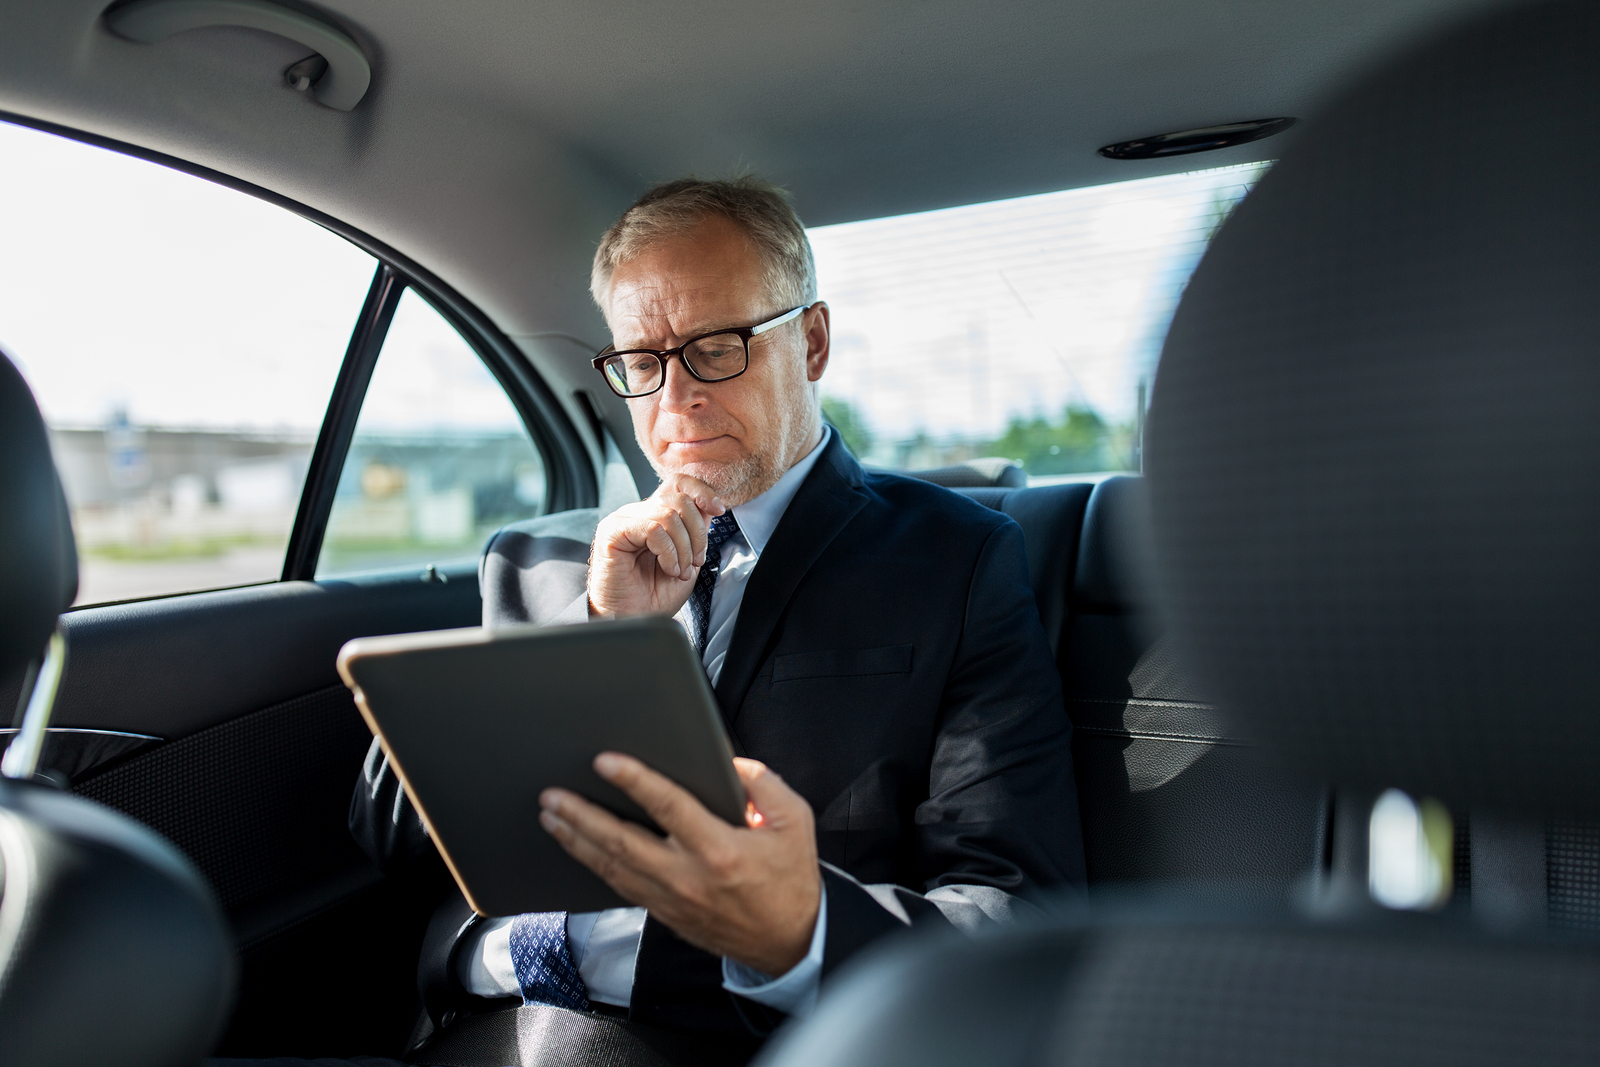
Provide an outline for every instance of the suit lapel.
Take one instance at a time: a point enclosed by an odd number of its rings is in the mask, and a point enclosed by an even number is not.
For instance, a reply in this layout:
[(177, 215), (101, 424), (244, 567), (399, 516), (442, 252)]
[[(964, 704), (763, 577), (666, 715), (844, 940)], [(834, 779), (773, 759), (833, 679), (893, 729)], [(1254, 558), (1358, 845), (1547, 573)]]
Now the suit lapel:
[(730, 732), (743, 700), (768, 650), (772, 634), (798, 584), (834, 538), (865, 505), (868, 498), (863, 486), (862, 470), (835, 431), (817, 463), (789, 505), (747, 583), (728, 653), (715, 690)]

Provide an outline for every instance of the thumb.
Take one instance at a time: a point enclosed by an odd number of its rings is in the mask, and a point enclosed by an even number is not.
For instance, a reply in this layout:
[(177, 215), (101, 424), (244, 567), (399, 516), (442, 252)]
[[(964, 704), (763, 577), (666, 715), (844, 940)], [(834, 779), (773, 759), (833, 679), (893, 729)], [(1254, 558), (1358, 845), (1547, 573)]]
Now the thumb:
[(752, 812), (747, 817), (751, 826), (777, 830), (809, 820), (811, 814), (809, 805), (803, 797), (785, 783), (781, 777), (760, 761), (737, 757), (733, 760), (736, 770), (746, 790)]

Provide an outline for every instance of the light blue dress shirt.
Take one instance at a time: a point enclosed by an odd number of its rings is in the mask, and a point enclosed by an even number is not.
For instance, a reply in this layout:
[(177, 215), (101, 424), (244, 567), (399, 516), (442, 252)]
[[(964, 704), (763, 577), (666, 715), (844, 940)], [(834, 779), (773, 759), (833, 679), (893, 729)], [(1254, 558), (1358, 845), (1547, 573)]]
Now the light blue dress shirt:
[[(764, 493), (732, 509), (740, 531), (723, 545), (721, 566), (711, 600), (707, 642), (702, 660), (713, 687), (717, 683), (730, 645), (744, 591), (758, 560), (799, 488), (819, 458), (833, 431), (824, 425), (821, 441)], [(637, 953), (647, 909), (635, 907), (568, 915), (567, 926), (569, 946), (591, 1001), (627, 1008), (630, 1004)], [(826, 897), (824, 893), (808, 954), (786, 974), (773, 978), (724, 957), (722, 963), (724, 988), (769, 1007), (797, 1016), (807, 1014), (816, 1002), (826, 933)], [(474, 927), (459, 956), (459, 978), (469, 993), (490, 998), (517, 996), (520, 991), (510, 953), (509, 936), (513, 916), (486, 921)], [(686, 605), (676, 617), (692, 638), (692, 626)]]

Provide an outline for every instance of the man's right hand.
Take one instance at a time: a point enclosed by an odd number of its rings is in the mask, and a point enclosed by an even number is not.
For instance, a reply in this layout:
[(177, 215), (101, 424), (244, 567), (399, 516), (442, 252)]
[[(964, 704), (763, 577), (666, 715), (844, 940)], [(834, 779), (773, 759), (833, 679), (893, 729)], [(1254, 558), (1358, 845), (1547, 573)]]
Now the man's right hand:
[(619, 509), (599, 522), (591, 551), (588, 579), (589, 611), (594, 617), (609, 618), (656, 614), (672, 616), (686, 603), (705, 558), (709, 520), (725, 512), (727, 508), (706, 483), (685, 474), (669, 474), (651, 497)]

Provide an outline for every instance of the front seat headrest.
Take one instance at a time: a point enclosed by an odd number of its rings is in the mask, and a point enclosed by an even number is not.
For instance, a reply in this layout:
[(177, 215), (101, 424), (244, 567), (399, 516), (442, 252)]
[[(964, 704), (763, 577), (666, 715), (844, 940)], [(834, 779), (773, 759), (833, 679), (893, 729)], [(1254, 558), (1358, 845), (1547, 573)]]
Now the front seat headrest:
[(1191, 280), (1161, 356), (1146, 449), (1158, 570), (1176, 633), (1202, 682), (1245, 732), (1273, 746), (1309, 773), (1373, 787), (1398, 786), (1472, 808), (1600, 814), (1600, 695), (1594, 667), (1600, 642), (1600, 141), (1600, 4), (1572, 0), (1501, 9), (1372, 70), (1305, 123), (1302, 136), (1225, 224)]
[(70, 520), (42, 418), (24, 379), (11, 361), (0, 352), (0, 680), (18, 675), (29, 661), (39, 658), (61, 612), (71, 605), (78, 586), (77, 561)]

